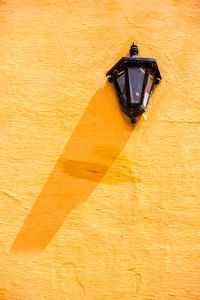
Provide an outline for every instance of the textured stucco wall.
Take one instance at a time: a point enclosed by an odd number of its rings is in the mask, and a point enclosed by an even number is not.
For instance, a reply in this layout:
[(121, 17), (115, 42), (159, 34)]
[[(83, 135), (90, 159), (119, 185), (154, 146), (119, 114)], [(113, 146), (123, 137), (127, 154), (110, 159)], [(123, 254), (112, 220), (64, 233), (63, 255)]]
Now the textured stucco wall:
[[(51, 300), (169, 300), (200, 300), (200, 240), (199, 236), (200, 224), (199, 139), (200, 119), (199, 84), (200, 62), (198, 54), (200, 30), (199, 26), (200, 8), (199, 0), (92, 0), (0, 0), (0, 134), (1, 138), (0, 169), (0, 300)], [(106, 82), (105, 73), (121, 56), (127, 55), (133, 40), (138, 44), (140, 56), (157, 58), (163, 79), (153, 95), (147, 111), (133, 130), (128, 120), (120, 111), (112, 85)]]

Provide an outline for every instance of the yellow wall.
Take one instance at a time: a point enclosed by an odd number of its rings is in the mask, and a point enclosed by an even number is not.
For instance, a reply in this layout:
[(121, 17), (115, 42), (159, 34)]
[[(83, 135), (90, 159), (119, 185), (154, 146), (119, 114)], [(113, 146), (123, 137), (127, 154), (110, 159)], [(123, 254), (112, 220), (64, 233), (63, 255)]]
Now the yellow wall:
[[(55, 300), (168, 300), (200, 299), (199, 222), (200, 201), (199, 164), (200, 152), (199, 147), (200, 121), (199, 83), (200, 63), (198, 54), (200, 31), (199, 26), (200, 0), (73, 0), (0, 0), (0, 127), (1, 141), (0, 164), (0, 300), (38, 300), (42, 299)], [(138, 44), (140, 56), (157, 58), (163, 79), (153, 95), (146, 114), (141, 118), (134, 129), (130, 126), (128, 118), (120, 111), (112, 85), (106, 81), (105, 73), (122, 56), (128, 55), (129, 47), (134, 40)]]

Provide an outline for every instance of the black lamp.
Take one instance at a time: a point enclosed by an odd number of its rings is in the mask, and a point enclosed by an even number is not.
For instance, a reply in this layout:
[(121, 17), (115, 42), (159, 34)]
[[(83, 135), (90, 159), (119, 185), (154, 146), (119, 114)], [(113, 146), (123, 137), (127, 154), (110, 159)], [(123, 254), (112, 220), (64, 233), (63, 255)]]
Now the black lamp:
[(161, 76), (156, 60), (152, 58), (138, 58), (138, 48), (134, 42), (130, 49), (130, 57), (122, 57), (106, 74), (110, 82), (113, 82), (115, 87), (122, 111), (128, 115), (131, 119), (132, 124), (135, 125), (136, 121), (136, 117), (140, 116), (146, 110), (147, 106), (155, 85), (159, 83), (161, 79)]

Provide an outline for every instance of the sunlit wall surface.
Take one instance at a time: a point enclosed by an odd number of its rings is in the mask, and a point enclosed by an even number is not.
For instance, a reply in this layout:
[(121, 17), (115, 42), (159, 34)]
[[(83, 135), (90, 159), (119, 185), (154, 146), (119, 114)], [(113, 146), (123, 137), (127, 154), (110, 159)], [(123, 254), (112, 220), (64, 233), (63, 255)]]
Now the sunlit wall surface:
[[(73, 0), (0, 0), (0, 134), (1, 140), (0, 163), (0, 300), (169, 300), (200, 300), (200, 263), (199, 259), (200, 201), (199, 163), (200, 153), (199, 143), (200, 127), (199, 75), (200, 71), (199, 46), (199, 32), (200, 4), (198, 0), (121, 0)], [(156, 58), (163, 78), (152, 97), (147, 110), (134, 128), (130, 125), (130, 121), (121, 111), (112, 85), (106, 81), (105, 73), (123, 56), (127, 56), (133, 40), (138, 46), (140, 56)]]

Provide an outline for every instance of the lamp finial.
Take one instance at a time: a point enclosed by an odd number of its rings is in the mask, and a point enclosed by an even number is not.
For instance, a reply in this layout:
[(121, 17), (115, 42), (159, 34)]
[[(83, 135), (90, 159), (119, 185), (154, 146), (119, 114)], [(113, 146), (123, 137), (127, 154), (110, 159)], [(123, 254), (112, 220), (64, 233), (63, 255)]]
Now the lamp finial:
[(134, 41), (132, 45), (130, 48), (130, 54), (131, 58), (133, 56), (138, 56), (138, 48), (136, 44), (135, 43)]

